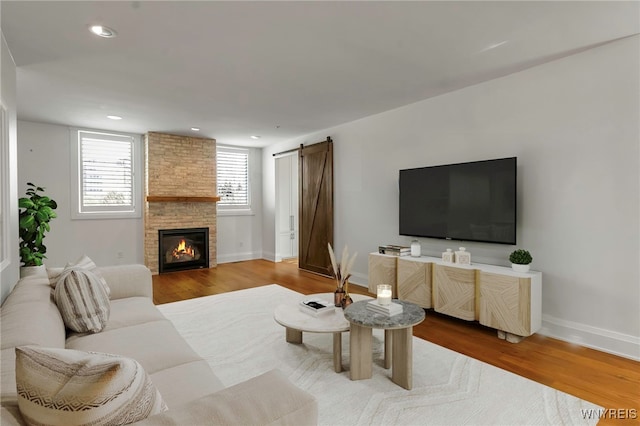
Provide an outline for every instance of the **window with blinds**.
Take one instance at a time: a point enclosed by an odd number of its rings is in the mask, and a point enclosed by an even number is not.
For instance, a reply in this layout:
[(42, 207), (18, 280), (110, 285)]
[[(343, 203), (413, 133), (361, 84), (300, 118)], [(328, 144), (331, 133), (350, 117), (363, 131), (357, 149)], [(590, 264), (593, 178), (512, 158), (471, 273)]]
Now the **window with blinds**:
[(78, 130), (76, 148), (78, 171), (77, 189), (76, 193), (78, 209), (76, 213), (81, 217), (84, 213), (88, 216), (95, 215), (102, 217), (119, 217), (139, 214), (139, 207), (136, 199), (137, 195), (137, 152), (138, 138), (132, 135), (82, 130)]
[(220, 198), (218, 205), (219, 207), (233, 209), (250, 209), (249, 176), (249, 150), (241, 148), (222, 147), (218, 145), (217, 150), (217, 193)]

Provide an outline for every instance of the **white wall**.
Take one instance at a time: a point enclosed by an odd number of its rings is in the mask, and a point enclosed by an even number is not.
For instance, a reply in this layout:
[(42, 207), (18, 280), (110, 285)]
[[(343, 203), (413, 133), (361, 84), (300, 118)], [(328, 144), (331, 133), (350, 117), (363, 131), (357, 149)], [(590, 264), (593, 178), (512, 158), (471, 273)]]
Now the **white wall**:
[(75, 168), (71, 165), (70, 144), (70, 127), (50, 124), (29, 122), (20, 120), (18, 124), (18, 192), (21, 197), (26, 190), (26, 183), (30, 182), (45, 188), (45, 193), (58, 203), (57, 217), (50, 222), (51, 230), (46, 236), (44, 242), (47, 248), (46, 265), (61, 266), (86, 254), (99, 266), (134, 263), (144, 263), (143, 236), (142, 218), (130, 219), (71, 219), (71, 174)]
[[(376, 250), (379, 244), (408, 243), (411, 238), (398, 236), (398, 169), (513, 156), (518, 156), (518, 247), (530, 249), (534, 258), (532, 268), (543, 272), (543, 333), (640, 360), (640, 178), (639, 81), (640, 37), (636, 36), (511, 75), (343, 125), (263, 149), (264, 193), (263, 252), (271, 252), (275, 246), (273, 193), (274, 152), (324, 140), (329, 135), (334, 141), (335, 195), (335, 245), (338, 250), (345, 244), (358, 253), (353, 282), (367, 284), (367, 253)], [(480, 243), (461, 243), (422, 238), (423, 254), (437, 256), (448, 247), (467, 246), (475, 262), (508, 265), (508, 255), (515, 247)]]
[[(8, 138), (0, 148), (3, 152), (0, 156), (4, 163), (0, 165), (1, 170), (0, 175), (0, 195), (5, 201), (0, 203), (2, 207), (2, 222), (0, 226), (4, 226), (2, 237), (9, 240), (0, 242), (0, 244), (5, 244), (8, 252), (5, 259), (0, 259), (0, 303), (4, 300), (19, 278), (19, 258), (18, 253), (19, 247), (18, 230), (17, 159), (17, 148), (16, 117), (17, 105), (16, 94), (17, 90), (16, 73), (16, 67), (3, 35), (0, 32), (0, 103), (6, 108), (8, 129)], [(5, 160), (9, 167), (5, 169)]]
[(250, 184), (252, 211), (252, 215), (230, 215), (218, 209), (217, 222), (217, 263), (223, 263), (262, 258), (262, 150), (258, 148), (251, 148), (249, 154), (249, 162)]

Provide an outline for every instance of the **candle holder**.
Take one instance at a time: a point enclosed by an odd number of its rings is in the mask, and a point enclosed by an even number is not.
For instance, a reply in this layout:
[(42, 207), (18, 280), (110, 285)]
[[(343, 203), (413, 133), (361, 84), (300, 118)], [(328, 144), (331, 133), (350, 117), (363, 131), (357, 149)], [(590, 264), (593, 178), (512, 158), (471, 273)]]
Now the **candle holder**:
[(377, 300), (378, 304), (385, 306), (391, 304), (392, 292), (391, 285), (386, 284), (377, 285)]

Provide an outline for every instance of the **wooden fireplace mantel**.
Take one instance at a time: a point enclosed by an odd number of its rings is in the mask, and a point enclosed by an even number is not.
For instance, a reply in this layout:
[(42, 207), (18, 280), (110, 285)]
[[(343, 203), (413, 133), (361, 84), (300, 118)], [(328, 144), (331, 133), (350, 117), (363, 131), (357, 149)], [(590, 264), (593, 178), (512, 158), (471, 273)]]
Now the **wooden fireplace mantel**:
[(147, 202), (203, 202), (214, 203), (220, 201), (220, 197), (218, 196), (213, 197), (193, 196), (152, 196), (150, 195), (146, 197)]

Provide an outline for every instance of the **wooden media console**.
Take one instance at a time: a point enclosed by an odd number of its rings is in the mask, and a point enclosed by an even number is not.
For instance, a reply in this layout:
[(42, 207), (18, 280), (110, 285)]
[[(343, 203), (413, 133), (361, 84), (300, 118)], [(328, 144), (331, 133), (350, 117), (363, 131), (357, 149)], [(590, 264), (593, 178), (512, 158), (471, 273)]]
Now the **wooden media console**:
[(369, 253), (369, 292), (376, 294), (377, 284), (391, 284), (394, 298), (413, 302), (426, 309), (432, 308), (437, 312), (469, 321), (479, 321), (481, 324), (498, 330), (498, 337), (515, 343), (533, 334), (541, 328), (541, 295), (542, 273), (533, 271), (525, 273), (514, 272), (511, 268), (484, 264), (463, 265), (446, 262), (434, 257), (416, 257), (384, 255), (377, 253)]

